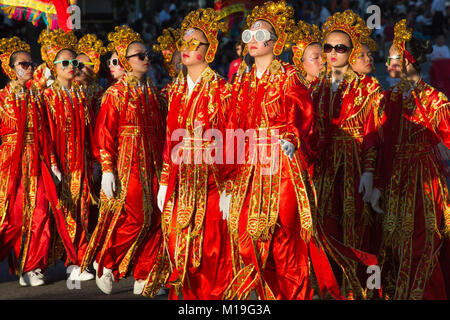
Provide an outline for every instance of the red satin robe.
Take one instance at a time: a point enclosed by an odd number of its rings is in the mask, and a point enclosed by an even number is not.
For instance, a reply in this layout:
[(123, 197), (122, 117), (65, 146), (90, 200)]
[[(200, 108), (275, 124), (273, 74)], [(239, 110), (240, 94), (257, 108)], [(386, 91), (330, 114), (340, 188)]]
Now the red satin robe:
[(420, 79), (411, 92), (405, 81), (401, 81), (387, 92), (379, 113), (381, 125), (382, 149), (378, 174), (381, 178), (377, 184), (384, 189), (383, 241), (381, 253), (383, 261), (383, 284), (386, 297), (393, 299), (448, 299), (450, 295), (450, 245), (448, 236), (450, 235), (450, 213), (449, 196), (442, 163), (437, 152), (437, 145), (440, 141), (450, 148), (450, 103), (444, 95)]
[(64, 210), (68, 232), (77, 251), (77, 261), (66, 260), (66, 264), (79, 264), (83, 258), (88, 245), (89, 209), (91, 198), (91, 193), (92, 164), (93, 158), (91, 150), (92, 132), (92, 120), (84, 94), (77, 83), (73, 83), (70, 90), (65, 90), (57, 80), (52, 85), (44, 90), (42, 96), (48, 119), (51, 138), (55, 145), (56, 161), (63, 178), (61, 183), (58, 187), (60, 203)]
[[(160, 184), (168, 186), (165, 205), (162, 217), (162, 226), (172, 267), (168, 285), (172, 287), (170, 298), (174, 299), (182, 293), (184, 299), (218, 300), (222, 298), (224, 291), (233, 277), (230, 242), (226, 224), (219, 209), (219, 199), (223, 186), (219, 172), (218, 162), (205, 160), (211, 149), (211, 139), (203, 135), (210, 129), (223, 130), (230, 101), (230, 88), (226, 81), (207, 66), (189, 97), (187, 79), (180, 74), (171, 87), (169, 94), (169, 106), (163, 171)], [(180, 163), (172, 160), (180, 150), (185, 160)], [(184, 130), (183, 138), (175, 137), (177, 128)], [(181, 144), (181, 148), (175, 151)]]
[[(256, 145), (259, 160), (236, 166), (229, 219), (228, 224), (233, 237), (233, 242), (237, 249), (235, 253), (242, 262), (235, 265), (237, 272), (226, 293), (226, 299), (246, 299), (255, 288), (260, 299), (312, 299), (308, 248), (311, 238), (315, 232), (313, 222), (314, 193), (312, 181), (309, 173), (311, 160), (314, 155), (312, 126), (313, 122), (312, 104), (309, 93), (302, 83), (298, 71), (294, 66), (274, 60), (261, 78), (257, 78), (255, 68), (243, 76), (238, 76), (233, 86), (233, 103), (235, 107), (232, 128), (246, 130), (257, 129), (256, 140), (245, 145)], [(280, 148), (279, 139), (284, 139), (292, 143), (298, 150), (291, 161)], [(246, 151), (246, 160), (250, 162), (256, 153)], [(262, 158), (265, 152), (269, 156), (269, 160)]]
[[(331, 73), (321, 75), (312, 85), (312, 97), (316, 119), (315, 123), (319, 139), (320, 156), (317, 160), (314, 170), (314, 179), (317, 190), (318, 202), (318, 221), (322, 226), (325, 236), (329, 239), (334, 239), (349, 247), (376, 254), (378, 249), (377, 224), (369, 204), (363, 202), (362, 195), (358, 192), (360, 180), (363, 172), (375, 172), (377, 150), (375, 141), (367, 138), (372, 136), (376, 129), (376, 122), (373, 115), (382, 97), (382, 90), (376, 79), (366, 75), (355, 73), (350, 67), (345, 74), (336, 92), (332, 92)], [(339, 266), (333, 265), (336, 275), (340, 279), (339, 265), (343, 270), (346, 277), (342, 283), (342, 291), (350, 298), (366, 298), (365, 284), (368, 276), (364, 265), (345, 259), (333, 249), (334, 253), (328, 252)]]
[[(49, 171), (50, 158), (54, 159), (47, 129), (45, 125), (36, 94), (31, 94), (28, 88), (24, 88), (12, 80), (0, 93), (0, 134), (2, 142), (0, 149), (0, 209), (0, 260), (4, 259), (13, 247), (15, 261), (14, 265), (16, 272), (20, 274), (40, 268), (43, 272), (47, 269), (48, 264), (51, 230), (50, 226), (51, 212), (49, 206), (49, 202), (56, 208), (58, 202), (55, 186)], [(70, 258), (75, 258), (75, 252), (65, 227), (62, 212), (55, 208), (54, 215), (61, 238), (68, 249), (67, 254)]]
[(113, 172), (116, 177), (116, 191), (114, 199), (108, 199), (102, 190), (100, 194), (101, 203), (98, 223), (92, 236), (82, 265), (84, 269), (94, 257), (99, 266), (98, 275), (102, 275), (103, 267), (112, 269), (116, 282), (132, 273), (135, 279), (146, 279), (149, 272), (157, 264), (162, 253), (162, 234), (160, 224), (160, 213), (156, 205), (157, 179), (157, 171), (161, 164), (161, 159), (163, 140), (162, 121), (155, 92), (149, 81), (141, 83), (135, 78), (125, 75), (121, 79), (108, 89), (103, 97), (100, 111), (96, 121), (95, 134), (95, 149), (98, 150), (97, 158), (101, 163), (103, 172)]

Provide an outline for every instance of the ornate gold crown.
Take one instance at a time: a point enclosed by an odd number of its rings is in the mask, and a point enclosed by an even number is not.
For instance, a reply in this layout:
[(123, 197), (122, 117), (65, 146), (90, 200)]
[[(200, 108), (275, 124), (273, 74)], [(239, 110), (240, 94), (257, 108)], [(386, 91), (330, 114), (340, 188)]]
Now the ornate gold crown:
[(262, 6), (256, 6), (247, 18), (247, 24), (250, 28), (257, 20), (262, 20), (266, 21), (272, 25), (278, 38), (273, 50), (273, 53), (277, 56), (281, 54), (286, 46), (290, 46), (294, 35), (293, 34), (296, 29), (295, 22), (293, 18), (294, 14), (294, 9), (290, 6), (286, 4), (284, 0), (283, 0), (276, 3), (269, 1)]
[(100, 56), (106, 54), (107, 50), (103, 45), (103, 41), (97, 38), (97, 36), (93, 34), (87, 34), (81, 38), (78, 42), (77, 47), (77, 54), (84, 54), (88, 56), (90, 60), (95, 64), (93, 70), (96, 75), (99, 71), (101, 62)]
[(2, 68), (4, 72), (9, 78), (13, 80), (17, 78), (15, 71), (10, 66), (10, 60), (12, 55), (16, 52), (24, 52), (31, 53), (30, 45), (26, 43), (21, 40), (16, 36), (9, 38), (2, 38), (0, 41), (0, 59), (2, 64)]
[(169, 73), (170, 77), (176, 76), (176, 70), (172, 64), (173, 54), (177, 51), (176, 42), (180, 39), (181, 35), (180, 30), (171, 28), (167, 28), (162, 31), (162, 35), (160, 35), (157, 39), (158, 44), (153, 45), (153, 51), (157, 52), (161, 52), (164, 58), (164, 65), (166, 69)]
[(371, 33), (371, 31), (366, 25), (363, 19), (351, 10), (347, 10), (342, 13), (338, 12), (327, 18), (327, 19), (322, 27), (322, 29), (324, 40), (332, 32), (338, 30), (342, 31), (348, 34), (351, 40), (353, 47), (351, 54), (348, 61), (352, 64), (356, 63), (358, 55), (360, 51), (361, 45), (361, 39), (369, 37)]
[(295, 45), (292, 47), (294, 56), (293, 57), (294, 64), (303, 72), (303, 65), (301, 60), (303, 56), (304, 51), (310, 44), (315, 43), (322, 43), (322, 33), (320, 29), (316, 25), (312, 25), (301, 20), (300, 20), (297, 25), (296, 31), (295, 29), (293, 39)]
[(397, 51), (401, 57), (401, 65), (403, 65), (404, 57), (406, 49), (405, 48), (405, 43), (410, 41), (412, 36), (412, 29), (407, 27), (407, 23), (406, 19), (401, 20), (395, 24), (394, 29), (394, 38), (393, 43)]
[(108, 51), (117, 51), (119, 61), (126, 71), (132, 71), (132, 68), (128, 61), (126, 57), (126, 53), (129, 45), (135, 42), (144, 43), (140, 35), (128, 26), (124, 25), (122, 26), (116, 26), (113, 32), (109, 33), (107, 37), (110, 42), (108, 45)]
[(55, 66), (53, 63), (58, 53), (64, 49), (67, 49), (76, 52), (77, 39), (75, 35), (72, 31), (65, 32), (61, 29), (50, 30), (44, 29), (41, 33), (38, 39), (38, 42), (41, 46), (41, 52), (42, 58), (46, 63), (50, 70), (54, 73), (56, 72)]
[(373, 52), (377, 52), (378, 51), (378, 47), (377, 44), (373, 38), (369, 37), (365, 38), (364, 37), (361, 41), (362, 44), (366, 45), (369, 49), (369, 50)]
[(220, 16), (218, 12), (211, 8), (205, 9), (198, 9), (189, 13), (184, 19), (181, 25), (181, 37), (185, 34), (187, 30), (194, 28), (202, 31), (206, 37), (209, 43), (209, 47), (205, 57), (206, 62), (210, 63), (214, 60), (217, 49), (219, 43), (217, 38), (219, 30), (226, 31), (226, 26), (224, 22), (219, 22)]

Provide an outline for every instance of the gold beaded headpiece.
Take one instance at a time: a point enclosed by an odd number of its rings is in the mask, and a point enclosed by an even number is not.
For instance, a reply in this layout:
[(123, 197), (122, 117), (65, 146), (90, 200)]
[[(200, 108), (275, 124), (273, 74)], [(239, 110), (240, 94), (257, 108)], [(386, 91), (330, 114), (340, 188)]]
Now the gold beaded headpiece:
[(349, 57), (350, 64), (356, 63), (361, 47), (361, 39), (369, 37), (371, 33), (371, 31), (366, 25), (363, 19), (351, 10), (347, 10), (342, 13), (338, 12), (327, 18), (327, 19), (322, 27), (323, 37), (325, 40), (329, 34), (337, 30), (345, 32), (350, 38), (352, 43), (353, 48)]
[(271, 24), (275, 31), (277, 38), (273, 51), (274, 55), (279, 56), (287, 46), (291, 45), (293, 34), (296, 28), (294, 18), (294, 9), (283, 0), (276, 3), (269, 1), (260, 6), (255, 7), (247, 18), (247, 24), (250, 28), (256, 21), (261, 20), (266, 21)]
[(406, 19), (402, 19), (402, 20), (396, 23), (394, 29), (394, 38), (393, 43), (395, 47), (401, 58), (400, 62), (402, 66), (405, 58), (411, 63), (415, 63), (415, 60), (411, 53), (406, 50), (405, 44), (411, 40), (412, 36), (412, 29), (407, 27), (407, 23)]
[(108, 51), (117, 51), (119, 61), (125, 70), (129, 72), (132, 71), (132, 68), (128, 61), (126, 57), (126, 53), (129, 46), (130, 45), (135, 42), (144, 43), (140, 35), (128, 26), (124, 25), (122, 26), (116, 26), (114, 32), (109, 33), (107, 37), (110, 42), (108, 45)]
[(293, 40), (295, 44), (292, 48), (293, 50), (293, 59), (294, 63), (302, 72), (304, 71), (303, 67), (302, 58), (305, 50), (309, 45), (313, 43), (317, 43), (321, 44), (322, 40), (322, 33), (320, 29), (316, 25), (312, 25), (300, 20), (297, 25), (297, 29), (294, 33), (294, 37)]
[(103, 41), (97, 38), (97, 36), (93, 34), (87, 34), (81, 38), (78, 42), (77, 49), (77, 54), (84, 54), (89, 57), (92, 63), (94, 63), (93, 71), (96, 76), (99, 71), (101, 62), (100, 57), (105, 54), (106, 54), (107, 50), (103, 45)]
[(198, 29), (202, 31), (208, 40), (209, 46), (205, 56), (205, 61), (209, 63), (213, 62), (217, 51), (219, 43), (217, 38), (218, 36), (219, 30), (225, 31), (226, 27), (225, 22), (219, 22), (220, 16), (218, 12), (211, 8), (205, 9), (198, 9), (189, 13), (184, 19), (181, 25), (181, 38), (189, 29)]
[(177, 50), (176, 43), (180, 39), (181, 35), (180, 30), (171, 28), (167, 28), (162, 31), (162, 35), (160, 35), (157, 39), (158, 44), (153, 45), (153, 51), (162, 53), (164, 60), (164, 65), (169, 74), (171, 78), (175, 77), (177, 72), (175, 68), (172, 64), (172, 59), (174, 54)]
[(0, 58), (2, 66), (3, 71), (9, 78), (13, 80), (17, 78), (15, 71), (10, 66), (10, 60), (12, 55), (17, 52), (26, 52), (31, 54), (30, 46), (26, 43), (21, 40), (16, 36), (9, 38), (4, 38), (0, 40)]
[(55, 74), (56, 70), (54, 63), (56, 57), (61, 50), (67, 49), (76, 52), (77, 39), (75, 35), (72, 31), (65, 32), (61, 29), (50, 30), (44, 29), (41, 33), (38, 39), (38, 43), (41, 45), (41, 54), (42, 58), (46, 63), (49, 69)]
[(367, 46), (371, 52), (376, 52), (378, 51), (378, 47), (377, 44), (374, 39), (370, 38), (372, 37), (368, 37), (361, 40), (361, 43)]

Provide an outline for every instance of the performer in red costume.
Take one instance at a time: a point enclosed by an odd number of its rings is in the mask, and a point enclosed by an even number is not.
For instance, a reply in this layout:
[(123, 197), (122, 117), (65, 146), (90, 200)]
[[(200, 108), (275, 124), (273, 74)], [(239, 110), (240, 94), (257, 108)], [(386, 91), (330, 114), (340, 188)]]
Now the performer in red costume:
[(96, 79), (100, 70), (101, 60), (100, 61), (102, 55), (106, 54), (106, 49), (103, 45), (102, 41), (98, 39), (96, 35), (90, 34), (86, 34), (80, 39), (78, 41), (76, 48), (77, 57), (76, 58), (80, 63), (80, 64), (76, 72), (75, 81), (77, 81), (87, 100), (89, 110), (91, 114), (91, 119), (95, 120), (99, 110), (102, 97), (104, 93), (104, 89), (99, 85)]
[(141, 294), (148, 273), (159, 260), (162, 253), (162, 237), (160, 212), (156, 206), (157, 172), (161, 170), (163, 142), (162, 120), (155, 91), (150, 80), (145, 77), (150, 65), (148, 53), (140, 35), (127, 26), (120, 26), (108, 35), (109, 42), (108, 49), (117, 53), (118, 60), (127, 72), (115, 84), (108, 89), (103, 97), (100, 111), (96, 121), (95, 134), (95, 148), (98, 152), (97, 157), (102, 167), (102, 191), (100, 195), (101, 204), (98, 223), (92, 236), (82, 264), (82, 270), (95, 258), (94, 267), (97, 271), (96, 284), (106, 295), (111, 293), (114, 279), (118, 281), (132, 273), (135, 279), (134, 293)]
[[(448, 273), (450, 266), (450, 215), (449, 196), (445, 177), (446, 167), (441, 161), (437, 145), (440, 141), (450, 148), (450, 104), (446, 96), (423, 81), (420, 72), (420, 66), (432, 50), (430, 43), (419, 39), (412, 35), (412, 30), (407, 27), (406, 20), (401, 20), (395, 26), (393, 44), (390, 49), (387, 65), (389, 74), (392, 78), (401, 78), (400, 82), (388, 90), (379, 113), (381, 128), (382, 145), (378, 171), (380, 179), (376, 184), (372, 201), (374, 208), (383, 214), (383, 241), (381, 253), (382, 262), (383, 286), (387, 299), (448, 299), (450, 295), (450, 285)], [(378, 205), (384, 190), (383, 211)]]
[[(167, 285), (171, 287), (170, 298), (175, 300), (181, 293), (184, 299), (221, 299), (224, 291), (233, 277), (230, 243), (226, 224), (219, 209), (220, 192), (223, 188), (218, 165), (211, 157), (210, 150), (215, 148), (210, 139), (203, 135), (209, 130), (223, 130), (230, 102), (230, 85), (207, 65), (213, 61), (218, 47), (217, 33), (224, 26), (217, 21), (217, 13), (212, 9), (199, 9), (189, 13), (182, 22), (181, 29), (182, 39), (178, 40), (177, 47), (181, 54), (183, 64), (187, 70), (186, 76), (180, 73), (169, 90), (169, 111), (167, 123), (166, 143), (164, 153), (164, 165), (158, 195), (158, 205), (163, 208), (162, 223), (167, 248), (170, 256), (171, 272)], [(179, 144), (179, 138), (171, 138), (177, 134), (177, 129), (183, 130), (181, 151), (175, 149)], [(182, 159), (176, 161), (172, 158), (180, 152)]]
[[(177, 48), (177, 42), (181, 37), (179, 29), (168, 28), (163, 30), (161, 35), (157, 39), (158, 44), (153, 45), (153, 52), (161, 52), (163, 59), (163, 63), (165, 68), (169, 75), (170, 79), (166, 86), (161, 90), (161, 94), (166, 101), (168, 101), (168, 96), (170, 89), (179, 73), (181, 70), (181, 55)], [(167, 115), (167, 110), (164, 114)]]
[(308, 246), (315, 232), (313, 222), (314, 192), (309, 170), (314, 153), (311, 148), (313, 140), (313, 110), (309, 92), (302, 82), (300, 74), (295, 66), (280, 61), (277, 57), (283, 52), (285, 45), (293, 40), (296, 28), (293, 18), (294, 9), (282, 1), (277, 3), (267, 2), (262, 7), (255, 7), (247, 19), (248, 30), (243, 31), (242, 39), (246, 46), (244, 53), (248, 52), (256, 60), (251, 70), (243, 74), (242, 67), (233, 85), (232, 104), (235, 108), (231, 128), (256, 131), (248, 137), (245, 164), (236, 166), (235, 175), (230, 177), (234, 184), (231, 190), (226, 189), (222, 206), (225, 213), (229, 210), (228, 224), (233, 238), (234, 251), (237, 257), (235, 266), (237, 273), (225, 294), (226, 299), (246, 299), (254, 289), (260, 299), (312, 299)]
[[(50, 243), (50, 223), (51, 213), (49, 207), (49, 201), (56, 210), (53, 210), (59, 232), (64, 244), (68, 249), (66, 254), (72, 259), (77, 259), (65, 226), (62, 213), (57, 207), (58, 201), (54, 184), (50, 171), (50, 163), (55, 164), (54, 155), (52, 151), (48, 133), (39, 103), (38, 94), (36, 87), (30, 89), (34, 66), (31, 57), (30, 46), (16, 37), (0, 39), (0, 58), (3, 70), (11, 80), (4, 89), (0, 90), (0, 134), (2, 142), (1, 148), (0, 169), (0, 260), (4, 259), (13, 249), (15, 261), (14, 265), (16, 272), (20, 277), (19, 282), (21, 286), (38, 286), (44, 284), (43, 272), (47, 269)], [(61, 178), (59, 170), (54, 164), (52, 171)]]
[[(328, 71), (321, 76), (312, 87), (312, 96), (316, 118), (315, 123), (319, 138), (320, 155), (314, 169), (314, 177), (318, 198), (318, 223), (322, 225), (325, 236), (329, 239), (335, 239), (349, 247), (376, 254), (378, 249), (372, 242), (374, 226), (374, 214), (371, 210), (369, 203), (371, 196), (377, 151), (376, 146), (364, 137), (377, 130), (372, 115), (376, 111), (382, 96), (382, 90), (376, 79), (366, 75), (356, 73), (351, 69), (357, 60), (361, 47), (361, 40), (369, 36), (370, 32), (362, 19), (350, 10), (341, 13), (336, 13), (328, 18), (322, 28), (324, 43), (323, 47), (327, 57)], [(342, 280), (342, 292), (349, 298), (366, 298), (368, 293), (365, 288), (367, 277), (366, 269), (363, 265), (346, 259), (338, 254), (327, 251), (337, 263), (333, 268), (338, 279), (342, 278), (339, 264), (345, 276)]]
[(309, 88), (311, 83), (317, 78), (324, 68), (324, 60), (322, 54), (322, 34), (320, 29), (315, 25), (311, 25), (301, 20), (298, 23), (298, 29), (294, 36), (295, 45), (292, 47), (293, 53), (293, 61), (295, 65), (300, 71), (302, 76), (303, 84)]
[(71, 270), (70, 279), (84, 281), (93, 279), (93, 274), (80, 271), (79, 265), (85, 253), (88, 242), (87, 236), (89, 224), (89, 208), (91, 200), (91, 192), (90, 180), (92, 173), (92, 162), (93, 158), (91, 150), (92, 132), (92, 119), (85, 96), (79, 85), (73, 81), (79, 61), (75, 59), (75, 52), (77, 41), (76, 36), (71, 32), (66, 33), (60, 29), (51, 31), (45, 30), (40, 34), (38, 42), (41, 46), (41, 55), (47, 66), (51, 71), (55, 81), (47, 88), (43, 90), (42, 101), (48, 120), (51, 138), (55, 145), (56, 163), (62, 172), (62, 179), (59, 188), (59, 201), (64, 211), (67, 228), (71, 239), (77, 252), (77, 260), (67, 259), (66, 264)]

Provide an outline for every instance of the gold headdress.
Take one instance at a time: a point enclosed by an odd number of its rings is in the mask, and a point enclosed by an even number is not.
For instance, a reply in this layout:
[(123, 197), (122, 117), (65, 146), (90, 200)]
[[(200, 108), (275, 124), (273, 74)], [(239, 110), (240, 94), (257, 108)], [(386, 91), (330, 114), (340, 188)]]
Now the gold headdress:
[(97, 38), (97, 36), (93, 34), (87, 34), (81, 38), (78, 42), (77, 49), (77, 54), (84, 54), (89, 57), (89, 58), (94, 65), (93, 70), (95, 75), (99, 72), (101, 61), (100, 56), (106, 54), (107, 50), (103, 45), (103, 41)]
[(181, 35), (180, 30), (176, 30), (172, 28), (167, 28), (162, 31), (162, 35), (157, 38), (158, 44), (153, 45), (153, 51), (157, 52), (161, 52), (164, 58), (164, 65), (170, 76), (171, 77), (175, 77), (177, 72), (172, 63), (172, 59), (174, 54), (177, 50), (176, 43), (180, 39)]
[(327, 19), (322, 28), (323, 35), (324, 39), (332, 32), (337, 30), (345, 32), (350, 37), (353, 47), (349, 60), (350, 64), (355, 64), (360, 51), (361, 45), (361, 39), (369, 37), (371, 33), (371, 31), (366, 25), (363, 19), (351, 10), (347, 10), (342, 13), (338, 12), (327, 18)]
[(293, 18), (294, 14), (294, 9), (290, 6), (286, 4), (284, 0), (283, 0), (276, 3), (269, 1), (262, 6), (256, 6), (247, 18), (247, 24), (250, 28), (257, 20), (264, 20), (271, 24), (274, 29), (277, 36), (277, 40), (274, 47), (273, 52), (276, 56), (281, 54), (286, 46), (290, 46), (293, 37), (293, 33), (296, 29), (295, 22)]
[(225, 31), (226, 26), (224, 22), (219, 22), (220, 16), (218, 12), (211, 8), (205, 9), (198, 9), (189, 13), (184, 19), (181, 25), (181, 37), (185, 34), (187, 30), (192, 29), (198, 29), (202, 31), (206, 37), (208, 41), (209, 45), (208, 51), (206, 52), (205, 61), (210, 63), (214, 60), (216, 52), (218, 48), (219, 43), (217, 37), (220, 30)]
[(115, 31), (108, 34), (108, 39), (110, 42), (108, 45), (108, 51), (117, 51), (119, 61), (126, 71), (132, 71), (132, 68), (128, 61), (126, 57), (126, 53), (129, 45), (135, 42), (144, 43), (140, 35), (129, 27), (125, 25), (121, 26), (116, 26)]
[(322, 43), (322, 33), (316, 25), (312, 25), (300, 20), (297, 25), (297, 29), (295, 30), (293, 40), (296, 44), (292, 47), (293, 51), (293, 60), (295, 65), (303, 72), (304, 72), (302, 61), (303, 54), (305, 50), (310, 44), (315, 43)]
[(373, 38), (369, 37), (368, 37), (361, 40), (361, 43), (367, 46), (371, 52), (376, 52), (378, 51), (378, 47), (377, 44)]
[(44, 29), (41, 33), (38, 39), (38, 42), (41, 46), (41, 52), (42, 58), (46, 63), (49, 69), (54, 73), (56, 73), (55, 66), (53, 62), (60, 51), (67, 49), (76, 52), (77, 39), (75, 35), (72, 31), (65, 32), (61, 29), (51, 30)]
[(414, 58), (406, 49), (405, 44), (411, 40), (412, 36), (412, 29), (407, 27), (407, 23), (406, 19), (402, 19), (402, 20), (396, 23), (394, 29), (394, 38), (393, 43), (397, 51), (401, 57), (400, 62), (402, 66), (405, 58), (410, 62), (414, 64), (415, 60)]
[(17, 78), (15, 71), (10, 66), (10, 60), (12, 55), (16, 52), (26, 52), (31, 54), (30, 48), (29, 44), (25, 43), (16, 36), (9, 38), (4, 38), (0, 40), (0, 59), (2, 64), (2, 68), (4, 72), (9, 78), (13, 80)]

